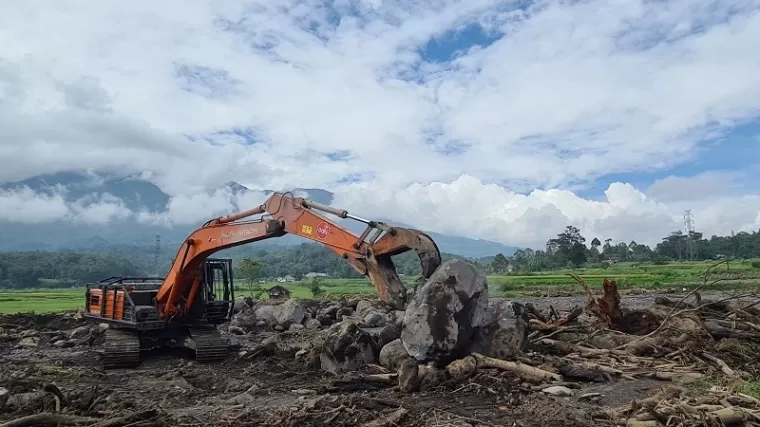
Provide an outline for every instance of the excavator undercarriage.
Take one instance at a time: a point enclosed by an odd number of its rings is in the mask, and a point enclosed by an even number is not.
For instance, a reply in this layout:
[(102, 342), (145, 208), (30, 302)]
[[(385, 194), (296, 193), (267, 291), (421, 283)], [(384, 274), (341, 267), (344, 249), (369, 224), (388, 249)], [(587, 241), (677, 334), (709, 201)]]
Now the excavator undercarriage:
[[(288, 234), (294, 234), (327, 246), (373, 284), (381, 300), (397, 309), (405, 308), (407, 291), (396, 270), (391, 257), (412, 250), (419, 256), (422, 278), (429, 278), (441, 263), (440, 251), (430, 236), (417, 230), (392, 226), (352, 215), (346, 211), (327, 206), (302, 198), (274, 192), (263, 205), (249, 210), (213, 219), (192, 233), (181, 245), (166, 277), (113, 277), (87, 286), (85, 317), (90, 320), (108, 324), (102, 365), (107, 368), (133, 367), (140, 363), (141, 352), (155, 348), (180, 347), (192, 350), (198, 362), (211, 362), (225, 359), (228, 351), (228, 342), (215, 327), (231, 318), (234, 305), (234, 290), (231, 260), (208, 258), (216, 251)], [(366, 224), (366, 228), (360, 236), (356, 236), (336, 223), (315, 212), (320, 211)], [(245, 220), (261, 213), (260, 219)]]

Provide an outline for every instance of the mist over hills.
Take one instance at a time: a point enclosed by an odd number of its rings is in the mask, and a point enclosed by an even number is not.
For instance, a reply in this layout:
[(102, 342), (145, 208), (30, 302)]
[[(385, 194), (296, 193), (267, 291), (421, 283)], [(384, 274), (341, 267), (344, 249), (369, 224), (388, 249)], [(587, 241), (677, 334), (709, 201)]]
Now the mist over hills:
[[(24, 251), (29, 250), (108, 250), (115, 247), (122, 248), (126, 245), (144, 247), (152, 245), (159, 234), (163, 248), (174, 248), (196, 228), (216, 214), (210, 212), (203, 221), (186, 225), (152, 223), (138, 220), (134, 215), (118, 217), (107, 222), (76, 220), (65, 218), (34, 221), (13, 221), (0, 217), (0, 250)], [(64, 202), (86, 207), (104, 201), (118, 201), (126, 211), (148, 215), (166, 214), (171, 197), (154, 184), (139, 177), (116, 177), (97, 174), (63, 172), (35, 177), (20, 181), (0, 184), (0, 191), (9, 192), (24, 191), (31, 194), (62, 198)], [(510, 256), (517, 248), (490, 241), (442, 234), (425, 230), (437, 243), (441, 251), (467, 257), (484, 257), (502, 253)], [(333, 194), (327, 190), (312, 188), (290, 189), (295, 195), (301, 195), (319, 203), (330, 205), (333, 200)], [(289, 247), (310, 241), (297, 236), (287, 235), (279, 238), (255, 243), (256, 248)], [(226, 195), (243, 196), (253, 191), (238, 183), (229, 182), (222, 188), (213, 191), (223, 190)], [(365, 225), (353, 221), (339, 220), (340, 224), (357, 234), (363, 231)], [(386, 218), (373, 218), (400, 226), (410, 226), (400, 221)], [(235, 210), (248, 209), (250, 205), (240, 206), (232, 200)]]

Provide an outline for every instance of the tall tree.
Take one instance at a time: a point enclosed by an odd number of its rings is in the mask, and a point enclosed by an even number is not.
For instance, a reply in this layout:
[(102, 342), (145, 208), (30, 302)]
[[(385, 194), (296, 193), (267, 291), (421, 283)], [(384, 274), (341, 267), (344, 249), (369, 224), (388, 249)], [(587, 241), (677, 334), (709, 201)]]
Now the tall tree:
[(587, 249), (585, 245), (586, 240), (581, 234), (579, 229), (572, 225), (568, 225), (563, 232), (557, 235), (557, 238), (551, 239), (547, 242), (547, 248), (558, 260), (561, 265), (565, 265), (569, 262), (575, 267), (579, 267), (585, 263), (587, 259)]
[(494, 273), (504, 273), (508, 271), (509, 263), (508, 259), (501, 253), (497, 253), (499, 254), (495, 255), (491, 264), (493, 269)]

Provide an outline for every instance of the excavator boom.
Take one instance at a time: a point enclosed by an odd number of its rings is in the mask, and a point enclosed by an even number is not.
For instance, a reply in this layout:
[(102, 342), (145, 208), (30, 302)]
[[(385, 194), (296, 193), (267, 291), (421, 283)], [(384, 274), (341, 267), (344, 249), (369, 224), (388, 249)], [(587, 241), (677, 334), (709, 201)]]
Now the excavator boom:
[[(320, 204), (304, 198), (289, 196), (283, 193), (274, 193), (261, 205), (249, 210), (213, 219), (191, 234), (181, 246), (170, 270), (160, 288), (156, 297), (161, 317), (167, 319), (188, 310), (192, 305), (200, 287), (200, 282), (196, 275), (199, 266), (214, 252), (224, 249), (287, 234), (293, 234), (323, 244), (343, 258), (359, 273), (365, 275), (374, 286), (380, 298), (390, 305), (402, 310), (406, 301), (406, 290), (391, 259), (395, 255), (412, 250), (416, 252), (420, 259), (423, 277), (428, 278), (442, 262), (440, 252), (434, 241), (427, 235), (417, 230), (390, 226), (382, 222), (368, 220), (348, 213), (347, 211)], [(361, 235), (357, 236), (335, 222), (321, 215), (317, 211), (328, 213), (344, 219), (350, 219), (364, 223), (367, 227)], [(268, 219), (244, 220), (254, 215), (266, 215)]]

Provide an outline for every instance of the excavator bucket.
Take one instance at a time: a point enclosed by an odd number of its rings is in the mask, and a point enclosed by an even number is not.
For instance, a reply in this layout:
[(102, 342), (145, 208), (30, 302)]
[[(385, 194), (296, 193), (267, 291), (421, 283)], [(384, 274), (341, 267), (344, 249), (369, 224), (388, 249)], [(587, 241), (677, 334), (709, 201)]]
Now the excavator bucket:
[(421, 274), (425, 279), (429, 278), (441, 263), (441, 255), (439, 249), (431, 237), (420, 231), (406, 228), (392, 227), (381, 238), (371, 245), (371, 255), (367, 259), (367, 273), (369, 280), (373, 283), (380, 298), (397, 309), (404, 309), (406, 301), (406, 289), (399, 276), (391, 257), (411, 250), (415, 251), (420, 261)]

